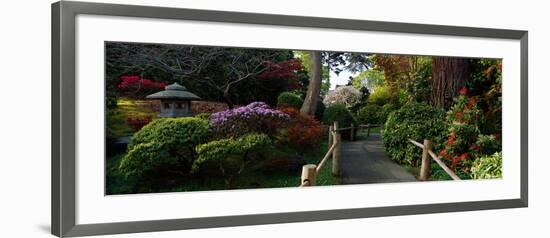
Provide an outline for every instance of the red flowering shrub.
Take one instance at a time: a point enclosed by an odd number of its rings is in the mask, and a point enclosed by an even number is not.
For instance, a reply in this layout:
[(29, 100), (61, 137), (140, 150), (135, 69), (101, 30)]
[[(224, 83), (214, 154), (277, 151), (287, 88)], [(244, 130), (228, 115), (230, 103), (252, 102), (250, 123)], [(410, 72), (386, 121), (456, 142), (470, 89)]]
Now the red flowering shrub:
[(116, 86), (120, 91), (121, 95), (130, 98), (138, 99), (143, 98), (147, 95), (164, 89), (166, 85), (163, 83), (158, 83), (151, 80), (142, 78), (139, 76), (121, 76), (120, 78), (121, 82)]
[(467, 173), (469, 170), (473, 161), (479, 153), (479, 147), (476, 143), (480, 134), (479, 125), (482, 114), (477, 105), (477, 96), (467, 97), (467, 90), (465, 87), (459, 90), (459, 96), (455, 99), (455, 103), (447, 113), (447, 120), (450, 125), (449, 130), (449, 135), (444, 147), (438, 154), (450, 162), (452, 168), (456, 170), (460, 170)]
[(299, 110), (289, 107), (285, 107), (283, 108), (279, 108), (279, 110), (289, 115), (290, 119), (287, 125), (279, 142), (282, 144), (287, 145), (298, 150), (304, 150), (316, 148), (320, 145), (322, 134), (323, 134), (321, 124), (318, 120), (311, 116), (301, 114)]
[(131, 117), (131, 116), (127, 118), (127, 122), (130, 127), (135, 131), (138, 131), (143, 127), (152, 121), (152, 117), (151, 116), (139, 117)]

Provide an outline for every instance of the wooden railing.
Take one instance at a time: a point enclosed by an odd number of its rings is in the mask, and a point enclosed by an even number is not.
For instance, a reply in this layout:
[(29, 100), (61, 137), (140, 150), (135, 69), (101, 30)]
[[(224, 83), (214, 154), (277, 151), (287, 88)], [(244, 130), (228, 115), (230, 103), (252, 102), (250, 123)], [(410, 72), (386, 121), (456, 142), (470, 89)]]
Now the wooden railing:
[(460, 180), (460, 178), (449, 168), (446, 165), (441, 159), (441, 158), (432, 151), (433, 143), (429, 140), (424, 140), (423, 144), (409, 138), (409, 142), (419, 147), (423, 150), (422, 155), (422, 159), (419, 180), (424, 181), (428, 180), (430, 174), (431, 162), (431, 158), (450, 176), (453, 180)]
[(334, 122), (332, 126), (329, 126), (328, 145), (329, 149), (325, 155), (322, 159), (317, 165), (313, 164), (308, 164), (303, 166), (302, 170), (301, 181), (302, 181), (300, 187), (309, 186), (314, 186), (315, 184), (316, 178), (325, 163), (332, 157), (332, 175), (336, 177), (340, 176), (340, 163), (342, 155), (342, 144), (341, 131), (350, 130), (350, 140), (354, 140), (356, 131), (358, 129), (367, 129), (367, 135), (371, 134), (369, 129), (384, 126), (381, 124), (364, 124), (357, 126), (353, 126), (341, 128), (338, 126), (338, 122)]
[(300, 187), (309, 186), (315, 186), (316, 178), (322, 168), (332, 156), (332, 176), (340, 176), (340, 164), (342, 153), (341, 139), (341, 135), (340, 131), (345, 130), (338, 127), (338, 122), (334, 122), (333, 126), (329, 126), (329, 149), (325, 155), (322, 159), (317, 165), (313, 164), (307, 164), (302, 167), (301, 182)]
[[(340, 176), (340, 163), (342, 156), (342, 144), (341, 131), (352, 129), (352, 137), (354, 129), (381, 127), (383, 125), (377, 124), (372, 124), (360, 125), (356, 127), (350, 126), (352, 127), (339, 128), (338, 122), (334, 122), (333, 126), (329, 126), (329, 148), (322, 160), (317, 164), (307, 164), (302, 167), (301, 182), (300, 187), (311, 186), (315, 186), (317, 176), (322, 168), (331, 157), (332, 159), (332, 176)], [(425, 139), (423, 144), (409, 138), (409, 142), (422, 149), (422, 158), (420, 174), (418, 178), (421, 181), (425, 181), (429, 179), (432, 158), (453, 180), (460, 180), (460, 178), (448, 167), (446, 165), (436, 153), (432, 151), (433, 145), (432, 141)]]

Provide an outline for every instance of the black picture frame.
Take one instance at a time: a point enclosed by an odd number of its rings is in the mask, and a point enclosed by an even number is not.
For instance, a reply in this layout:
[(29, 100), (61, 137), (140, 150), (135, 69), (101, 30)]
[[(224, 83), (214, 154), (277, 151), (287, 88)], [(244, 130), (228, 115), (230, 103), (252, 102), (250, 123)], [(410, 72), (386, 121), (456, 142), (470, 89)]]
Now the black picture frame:
[[(359, 218), (479, 210), (528, 207), (528, 44), (528, 31), (419, 24), (327, 18), (247, 13), (128, 5), (61, 1), (52, 4), (52, 89), (52, 138), (51, 170), (52, 174), (51, 209), (51, 233), (57, 236), (64, 237), (140, 232), (265, 224)], [(520, 198), (515, 199), (398, 206), (278, 213), (161, 220), (92, 224), (75, 224), (75, 189), (75, 151), (76, 127), (75, 116), (75, 17), (79, 14), (168, 19), (268, 25), (289, 26), (386, 32), (475, 37), (518, 40), (520, 42), (521, 106), (521, 167)]]

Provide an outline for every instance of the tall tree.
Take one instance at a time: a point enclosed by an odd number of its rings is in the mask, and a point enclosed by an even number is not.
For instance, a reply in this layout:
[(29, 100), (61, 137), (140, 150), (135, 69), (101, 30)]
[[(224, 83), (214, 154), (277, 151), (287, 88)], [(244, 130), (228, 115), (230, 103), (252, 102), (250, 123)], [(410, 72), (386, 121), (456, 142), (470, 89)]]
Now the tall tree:
[(308, 87), (307, 93), (300, 111), (303, 114), (311, 115), (315, 115), (316, 108), (319, 101), (319, 97), (322, 81), (322, 63), (321, 52), (315, 51), (310, 52), (311, 64), (311, 78)]
[[(337, 52), (310, 52), (311, 60), (311, 79), (309, 83), (307, 94), (300, 112), (311, 115), (314, 115), (320, 95), (320, 90), (322, 83), (323, 65), (326, 66), (327, 75), (330, 75), (331, 70), (338, 75), (341, 71), (347, 70), (351, 72), (359, 72), (373, 66), (369, 58), (369, 54)], [(330, 86), (330, 82), (324, 85)], [(318, 73), (314, 73), (315, 70), (318, 70)]]
[(438, 107), (447, 108), (451, 105), (454, 97), (458, 95), (459, 89), (467, 85), (470, 73), (470, 63), (469, 59), (452, 57), (433, 57), (432, 66), (432, 83), (431, 104)]

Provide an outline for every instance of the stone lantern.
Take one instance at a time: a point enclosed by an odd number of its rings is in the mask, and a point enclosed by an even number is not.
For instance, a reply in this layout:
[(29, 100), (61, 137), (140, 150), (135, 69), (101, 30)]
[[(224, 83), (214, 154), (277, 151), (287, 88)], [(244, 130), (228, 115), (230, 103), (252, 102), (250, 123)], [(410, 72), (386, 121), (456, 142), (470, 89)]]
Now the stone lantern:
[(173, 83), (173, 84), (166, 86), (164, 91), (161, 91), (147, 96), (146, 99), (153, 99), (160, 100), (160, 113), (159, 117), (165, 118), (168, 117), (180, 117), (193, 116), (193, 113), (191, 109), (191, 101), (196, 100), (200, 100), (201, 98), (194, 94), (190, 92), (183, 86), (177, 83)]

